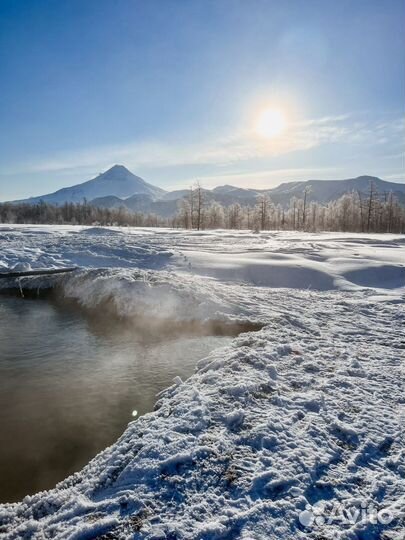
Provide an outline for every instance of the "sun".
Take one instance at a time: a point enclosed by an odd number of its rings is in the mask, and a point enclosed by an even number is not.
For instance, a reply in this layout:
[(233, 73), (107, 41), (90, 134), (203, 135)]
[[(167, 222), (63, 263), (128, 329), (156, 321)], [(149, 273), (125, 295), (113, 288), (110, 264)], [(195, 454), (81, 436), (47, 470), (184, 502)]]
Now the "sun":
[(266, 108), (260, 112), (257, 118), (255, 128), (256, 133), (262, 136), (267, 138), (271, 138), (275, 137), (279, 135), (286, 129), (287, 123), (285, 115), (281, 109), (273, 108)]

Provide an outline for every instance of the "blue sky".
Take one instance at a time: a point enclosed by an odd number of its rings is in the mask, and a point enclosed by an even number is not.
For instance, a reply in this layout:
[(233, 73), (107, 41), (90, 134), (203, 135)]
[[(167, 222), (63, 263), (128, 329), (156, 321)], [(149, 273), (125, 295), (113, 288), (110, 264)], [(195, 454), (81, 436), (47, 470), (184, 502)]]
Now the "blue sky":
[[(405, 1), (399, 0), (179, 0), (0, 0), (0, 200), (43, 194), (88, 179), (115, 163), (121, 163), (147, 180), (168, 189), (186, 186), (198, 178), (207, 187), (228, 183), (243, 186), (270, 187), (287, 180), (343, 178), (369, 173), (393, 181), (404, 181), (405, 51)], [(287, 119), (284, 131), (274, 138), (259, 137), (254, 129), (255, 119), (267, 108), (280, 110)]]

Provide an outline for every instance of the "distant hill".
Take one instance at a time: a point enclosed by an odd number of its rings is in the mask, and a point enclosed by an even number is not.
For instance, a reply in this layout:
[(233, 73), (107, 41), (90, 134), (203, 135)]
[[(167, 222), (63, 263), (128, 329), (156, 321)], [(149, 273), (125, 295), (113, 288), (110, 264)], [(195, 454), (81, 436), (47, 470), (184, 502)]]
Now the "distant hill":
[[(354, 179), (338, 180), (322, 180), (304, 181), (284, 183), (274, 189), (264, 190), (244, 189), (228, 185), (217, 187), (211, 190), (204, 190), (205, 200), (208, 204), (215, 201), (226, 207), (236, 203), (253, 206), (256, 202), (259, 195), (264, 193), (269, 195), (274, 203), (286, 206), (292, 197), (302, 198), (305, 189), (308, 190), (308, 201), (316, 201), (320, 203), (326, 203), (338, 199), (346, 192), (359, 191), (365, 198), (369, 191), (371, 181), (381, 199), (391, 191), (405, 205), (405, 184), (386, 182), (376, 177), (362, 176)], [(170, 217), (176, 214), (179, 202), (190, 194), (190, 190), (185, 189), (166, 193), (158, 200), (146, 195), (134, 195), (130, 198), (118, 200), (116, 197), (97, 199), (90, 202), (95, 206), (114, 208), (121, 206), (133, 211), (156, 214), (165, 218)]]
[(326, 203), (339, 198), (346, 193), (354, 191), (366, 194), (370, 188), (372, 182), (381, 197), (392, 191), (395, 196), (403, 203), (405, 203), (405, 184), (389, 182), (370, 176), (361, 176), (359, 177), (342, 180), (315, 180), (294, 182), (282, 183), (277, 187), (267, 191), (271, 197), (273, 201), (277, 203), (286, 204), (293, 196), (301, 198), (305, 189), (309, 188), (309, 200), (313, 200), (322, 203)]
[[(147, 182), (141, 178), (135, 175), (122, 165), (115, 165), (111, 168), (93, 179), (77, 185), (59, 190), (54, 193), (15, 202), (37, 203), (41, 200), (48, 203), (58, 205), (68, 202), (82, 203), (85, 198), (92, 205), (104, 208), (124, 208), (132, 212), (153, 213), (165, 218), (175, 215), (180, 201), (190, 195), (190, 189), (185, 189), (168, 192)], [(292, 197), (302, 198), (304, 190), (308, 191), (308, 201), (315, 201), (321, 203), (326, 203), (338, 199), (345, 193), (354, 191), (362, 193), (365, 198), (372, 182), (380, 198), (391, 192), (405, 205), (405, 184), (388, 182), (376, 177), (368, 176), (361, 176), (356, 178), (340, 180), (319, 180), (301, 181), (282, 183), (277, 188), (259, 190), (246, 188), (241, 188), (230, 185), (219, 186), (211, 190), (204, 189), (204, 196), (207, 203), (216, 201), (226, 207), (235, 203), (253, 206), (259, 195), (265, 193), (269, 195), (275, 204), (280, 204), (285, 207)]]
[[(107, 198), (111, 196), (121, 198), (126, 198), (136, 194), (145, 194), (149, 195), (154, 199), (161, 197), (165, 194), (164, 190), (158, 187), (151, 185), (141, 178), (135, 175), (122, 165), (115, 165), (105, 172), (90, 180), (73, 186), (61, 189), (53, 193), (31, 198), (24, 200), (14, 202), (25, 202), (35, 204), (42, 200), (47, 203), (59, 205), (68, 202), (81, 203), (85, 198), (88, 202), (99, 197)], [(118, 201), (113, 201), (114, 204)]]

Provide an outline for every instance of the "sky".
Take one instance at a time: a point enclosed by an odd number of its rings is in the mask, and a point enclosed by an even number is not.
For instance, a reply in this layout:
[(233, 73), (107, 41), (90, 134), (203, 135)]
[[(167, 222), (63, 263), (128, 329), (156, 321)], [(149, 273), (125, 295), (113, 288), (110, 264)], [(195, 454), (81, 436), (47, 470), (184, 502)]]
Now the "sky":
[[(395, 182), (405, 181), (405, 0), (167, 0), (0, 0), (0, 201), (45, 194), (89, 179), (118, 162), (145, 180), (169, 190), (186, 187), (198, 179), (205, 188), (226, 184), (258, 188), (273, 187), (284, 181), (346, 178), (368, 173)], [(283, 119), (268, 136), (257, 129), (268, 111)]]

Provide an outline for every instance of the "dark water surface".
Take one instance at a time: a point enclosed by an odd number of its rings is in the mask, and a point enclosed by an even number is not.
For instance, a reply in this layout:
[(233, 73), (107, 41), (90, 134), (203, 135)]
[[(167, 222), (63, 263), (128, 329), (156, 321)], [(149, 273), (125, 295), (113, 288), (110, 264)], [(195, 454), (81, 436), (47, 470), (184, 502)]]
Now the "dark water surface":
[(49, 489), (69, 474), (78, 470), (100, 451), (114, 442), (121, 435), (135, 410), (140, 414), (153, 410), (157, 393), (171, 384), (176, 375), (186, 378), (193, 373), (197, 361), (214, 349), (228, 344), (231, 338), (219, 336), (173, 334), (147, 333), (125, 323), (95, 320), (72, 306), (59, 304), (53, 301), (0, 297), (0, 502), (13, 502), (42, 489)]

